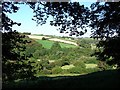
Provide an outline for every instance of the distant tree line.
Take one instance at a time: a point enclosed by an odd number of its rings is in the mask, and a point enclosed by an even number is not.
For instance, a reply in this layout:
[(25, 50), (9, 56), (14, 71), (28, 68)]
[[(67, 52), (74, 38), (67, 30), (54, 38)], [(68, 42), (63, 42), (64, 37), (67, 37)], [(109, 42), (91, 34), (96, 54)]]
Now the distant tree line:
[(31, 33), (29, 32), (23, 32), (23, 34), (27, 35), (31, 35)]

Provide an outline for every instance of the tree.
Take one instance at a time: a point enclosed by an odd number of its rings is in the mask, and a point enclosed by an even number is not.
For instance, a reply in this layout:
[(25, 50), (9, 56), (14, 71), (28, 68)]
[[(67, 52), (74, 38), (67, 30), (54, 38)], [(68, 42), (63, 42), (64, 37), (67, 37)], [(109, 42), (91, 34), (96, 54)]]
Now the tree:
[(26, 65), (26, 61), (27, 61), (29, 57), (26, 57), (25, 52), (26, 47), (26, 43), (27, 43), (29, 42), (25, 39), (25, 35), (23, 35), (19, 33), (15, 30), (12, 30), (12, 26), (17, 24), (19, 26), (22, 24), (15, 22), (8, 17), (7, 16), (6, 14), (9, 13), (15, 13), (17, 12), (19, 8), (14, 4), (16, 3), (10, 2), (5, 2), (3, 3), (2, 4), (2, 31), (1, 29), (2, 35), (2, 67), (3, 83), (6, 83), (6, 81), (12, 81), (18, 79), (22, 79), (29, 78), (33, 77), (33, 73), (31, 72), (31, 68), (32, 68), (30, 63), (27, 63)]
[(46, 40), (46, 38), (44, 37), (42, 37), (42, 40)]
[[(87, 32), (86, 28), (86, 24), (87, 25), (89, 21), (88, 16), (89, 18), (89, 10), (86, 6), (85, 8), (84, 5), (80, 5), (79, 2), (72, 2), (74, 3), (70, 2), (36, 2), (38, 3), (32, 2), (28, 2), (30, 3), (26, 3), (31, 7), (29, 8), (32, 8), (35, 14), (32, 19), (39, 25), (39, 24), (41, 25), (45, 24), (48, 17), (51, 16), (54, 18), (52, 19), (54, 20), (50, 21), (50, 25), (58, 26), (62, 27), (57, 30), (60, 30), (60, 33), (64, 33), (62, 32), (68, 33), (72, 36), (73, 35), (82, 35)], [(78, 28), (84, 29), (82, 31), (78, 31)]]
[(99, 52), (98, 50), (95, 54), (98, 58), (98, 59), (106, 62), (110, 65), (117, 65), (118, 69), (120, 66), (120, 46), (119, 48), (120, 42), (120, 2), (116, 3), (117, 2), (111, 3), (112, 2), (107, 2), (103, 4), (103, 5), (99, 3), (95, 3), (91, 5), (91, 10), (92, 8), (90, 19), (91, 17), (91, 22), (90, 26), (91, 26), (93, 31), (92, 36), (92, 37), (97, 38), (101, 39), (100, 40), (98, 44), (97, 45), (99, 48)]

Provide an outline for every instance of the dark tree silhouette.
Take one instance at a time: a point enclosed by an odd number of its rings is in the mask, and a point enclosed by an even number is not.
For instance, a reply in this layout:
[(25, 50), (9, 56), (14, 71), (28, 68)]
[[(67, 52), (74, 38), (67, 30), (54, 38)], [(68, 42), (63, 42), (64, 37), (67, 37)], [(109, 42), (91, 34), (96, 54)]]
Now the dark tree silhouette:
[(120, 66), (120, 46), (119, 48), (120, 44), (120, 2), (106, 2), (106, 3), (102, 5), (101, 3), (95, 3), (91, 5), (91, 10), (92, 8), (90, 19), (91, 17), (91, 22), (90, 26), (92, 27), (92, 37), (97, 38), (101, 39), (100, 40), (97, 46), (99, 47), (99, 52), (98, 50), (95, 54), (98, 58), (99, 60), (106, 61), (108, 64), (113, 65), (117, 65), (118, 69)]
[(19, 8), (14, 4), (16, 3), (9, 2), (5, 2), (3, 3), (2, 4), (2, 32), (1, 30), (2, 34), (2, 67), (3, 83), (7, 81), (10, 81), (18, 79), (30, 78), (32, 76), (31, 67), (29, 63), (27, 64), (26, 64), (23, 62), (29, 58), (26, 56), (24, 50), (25, 52), (26, 47), (25, 46), (27, 42), (28, 44), (28, 41), (24, 39), (25, 37), (26, 36), (19, 33), (15, 30), (12, 30), (12, 26), (16, 24), (19, 26), (22, 24), (12, 21), (8, 16), (7, 18), (7, 13), (15, 13), (17, 12)]
[[(77, 2), (72, 2), (74, 3), (70, 2), (41, 2), (35, 3), (31, 2), (29, 3), (28, 3), (33, 10), (35, 14), (33, 17), (33, 19), (39, 26), (39, 24), (41, 25), (45, 24), (48, 17), (52, 16), (54, 20), (50, 21), (50, 25), (56, 26), (59, 27), (61, 27), (57, 29), (61, 32), (59, 33), (68, 33), (72, 36), (73, 35), (78, 35), (76, 36), (82, 35), (87, 32), (86, 25), (88, 25), (89, 19), (88, 20), (89, 14), (89, 9), (83, 5), (81, 5)], [(82, 31), (78, 31), (78, 28), (84, 29)]]
[(106, 3), (102, 5), (101, 3), (95, 3), (91, 5), (91, 10), (92, 8), (90, 16), (91, 22), (90, 26), (92, 27), (93, 31), (92, 37), (98, 37), (98, 38), (100, 37), (102, 39), (114, 37), (116, 33), (116, 36), (120, 36), (120, 30), (119, 32), (120, 28), (120, 2), (116, 3), (117, 2), (112, 3), (114, 2), (106, 2)]

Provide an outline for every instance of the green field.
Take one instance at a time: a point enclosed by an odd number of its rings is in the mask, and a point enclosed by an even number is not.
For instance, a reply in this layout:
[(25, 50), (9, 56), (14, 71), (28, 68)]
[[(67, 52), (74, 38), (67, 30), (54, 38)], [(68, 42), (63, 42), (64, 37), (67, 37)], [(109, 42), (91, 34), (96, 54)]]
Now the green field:
[(85, 64), (86, 66), (86, 68), (96, 68), (97, 66), (97, 64)]
[[(50, 49), (54, 42), (55, 41), (43, 40), (37, 40), (38, 43), (42, 44), (44, 48)], [(62, 49), (63, 48), (75, 48), (77, 46), (73, 45), (64, 43), (59, 43)]]
[(72, 63), (71, 65), (67, 65), (60, 67), (63, 69), (69, 69), (75, 67)]

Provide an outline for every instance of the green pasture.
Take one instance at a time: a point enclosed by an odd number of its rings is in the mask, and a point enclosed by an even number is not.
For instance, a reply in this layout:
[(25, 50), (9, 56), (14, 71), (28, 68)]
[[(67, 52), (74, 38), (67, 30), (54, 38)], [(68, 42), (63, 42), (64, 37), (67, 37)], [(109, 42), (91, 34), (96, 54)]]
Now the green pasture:
[(63, 69), (69, 69), (75, 67), (72, 63), (71, 65), (67, 65), (60, 67)]
[[(55, 41), (43, 40), (35, 40), (39, 43), (42, 44), (44, 48), (50, 49), (54, 42)], [(60, 42), (59, 45), (60, 43), (61, 48), (75, 48), (77, 46), (74, 45), (63, 43)]]
[(97, 66), (97, 64), (85, 64), (86, 66), (86, 68), (96, 68)]

